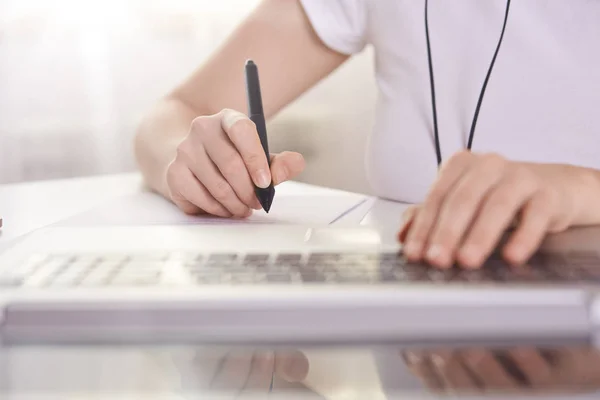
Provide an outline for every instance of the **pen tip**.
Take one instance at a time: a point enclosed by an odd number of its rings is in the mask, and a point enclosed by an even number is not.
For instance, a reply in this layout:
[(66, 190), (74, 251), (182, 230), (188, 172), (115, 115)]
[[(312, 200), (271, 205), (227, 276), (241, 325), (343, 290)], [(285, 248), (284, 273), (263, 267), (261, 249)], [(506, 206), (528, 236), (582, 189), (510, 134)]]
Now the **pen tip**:
[(254, 61), (252, 59), (248, 59), (246, 62), (246, 66), (250, 66), (255, 65)]
[(275, 190), (273, 186), (269, 186), (267, 189), (257, 190), (256, 193), (258, 199), (264, 211), (268, 213), (270, 211), (272, 204), (275, 192)]

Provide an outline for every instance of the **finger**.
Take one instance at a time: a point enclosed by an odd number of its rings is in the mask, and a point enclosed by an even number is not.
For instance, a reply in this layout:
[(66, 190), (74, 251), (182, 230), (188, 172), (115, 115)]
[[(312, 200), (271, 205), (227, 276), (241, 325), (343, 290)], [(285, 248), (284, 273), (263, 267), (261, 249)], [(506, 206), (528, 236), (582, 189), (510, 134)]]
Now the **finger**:
[(255, 194), (253, 183), (246, 166), (240, 154), (231, 141), (224, 135), (215, 135), (205, 142), (205, 150), (209, 158), (211, 159), (225, 179), (230, 185), (239, 199), (248, 207), (257, 209), (261, 208)]
[(251, 213), (250, 208), (241, 201), (229, 183), (224, 177), (203, 149), (199, 149), (196, 153), (196, 160), (192, 165), (192, 172), (204, 186), (216, 201), (223, 205), (234, 217), (248, 217)]
[(501, 178), (504, 172), (506, 163), (503, 158), (493, 155), (481, 157), (474, 167), (467, 170), (463, 175), (449, 191), (439, 211), (439, 216), (431, 229), (428, 249), (425, 256), (427, 261), (433, 265), (446, 268), (451, 266), (454, 262), (456, 250), (474, 219), (477, 212), (486, 195), (497, 183)]
[(516, 348), (508, 351), (508, 354), (523, 374), (528, 384), (534, 387), (543, 387), (551, 380), (552, 368), (548, 362), (544, 358), (537, 349), (527, 348)]
[(487, 350), (477, 349), (469, 349), (461, 352), (461, 357), (465, 366), (467, 367), (480, 383), (481, 386), (486, 389), (506, 389), (517, 388), (518, 384), (505, 370), (495, 357), (493, 353)]
[(495, 249), (501, 238), (523, 206), (530, 198), (538, 187), (535, 180), (520, 172), (515, 172), (497, 185), (486, 197), (457, 255), (459, 263), (468, 268), (480, 267), (484, 261)]
[(167, 175), (167, 180), (169, 184), (171, 200), (184, 212), (191, 215), (195, 215), (202, 212), (217, 216), (228, 218), (232, 216), (230, 212), (211, 196), (208, 191), (198, 180), (190, 170), (184, 165), (174, 162), (169, 168)]
[(520, 265), (527, 261), (539, 247), (547, 231), (551, 221), (556, 199), (552, 193), (544, 190), (536, 193), (523, 208), (520, 224), (517, 229), (511, 236), (508, 241), (503, 250), (503, 254), (507, 261), (515, 265)]
[(301, 382), (308, 376), (309, 368), (309, 362), (305, 354), (299, 351), (294, 351), (290, 352), (275, 352), (275, 370), (276, 374), (285, 380), (294, 383)]
[(282, 153), (273, 155), (271, 159), (271, 168), (273, 179), (273, 184), (277, 185), (285, 181), (293, 179), (299, 175), (305, 169), (305, 160), (301, 154), (294, 152), (282, 152)]
[(405, 210), (402, 215), (402, 223), (398, 234), (398, 238), (401, 243), (404, 243), (409, 230), (415, 217), (417, 212), (418, 212), (419, 208), (418, 206), (411, 206)]
[(443, 388), (443, 384), (441, 378), (434, 369), (430, 359), (424, 353), (415, 351), (409, 351), (402, 354), (408, 368), (414, 376), (421, 380), (425, 387), (433, 391), (438, 391)]
[(474, 390), (478, 388), (478, 385), (469, 372), (462, 364), (454, 352), (444, 351), (438, 351), (431, 355), (431, 361), (435, 369), (441, 378), (444, 385), (447, 389), (462, 390)]
[(251, 176), (253, 181), (258, 187), (265, 188), (269, 186), (271, 182), (271, 176), (267, 158), (259, 138), (255, 124), (245, 115), (239, 112), (232, 110), (222, 110), (222, 126), (227, 135), (239, 152)]
[(256, 393), (267, 393), (271, 385), (274, 372), (274, 357), (272, 353), (268, 352), (267, 353), (255, 354), (252, 359), (250, 371), (248, 378), (244, 385), (242, 390), (245, 392)]
[(468, 152), (461, 152), (451, 158), (441, 169), (438, 178), (432, 187), (421, 207), (420, 211), (413, 222), (411, 228), (408, 232), (404, 252), (407, 257), (410, 261), (420, 261), (427, 244), (429, 233), (437, 217), (439, 209), (447, 193), (471, 163), (475, 156)]

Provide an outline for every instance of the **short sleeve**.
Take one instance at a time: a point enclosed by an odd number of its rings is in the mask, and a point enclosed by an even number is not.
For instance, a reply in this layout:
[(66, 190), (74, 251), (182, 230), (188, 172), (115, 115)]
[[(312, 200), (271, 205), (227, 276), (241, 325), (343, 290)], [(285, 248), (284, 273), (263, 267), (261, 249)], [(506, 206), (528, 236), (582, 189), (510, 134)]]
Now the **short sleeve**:
[(367, 43), (367, 29), (368, 11), (367, 2), (370, 0), (300, 0), (305, 11), (315, 31), (322, 41), (329, 47), (334, 50), (344, 54), (354, 54), (363, 50)]

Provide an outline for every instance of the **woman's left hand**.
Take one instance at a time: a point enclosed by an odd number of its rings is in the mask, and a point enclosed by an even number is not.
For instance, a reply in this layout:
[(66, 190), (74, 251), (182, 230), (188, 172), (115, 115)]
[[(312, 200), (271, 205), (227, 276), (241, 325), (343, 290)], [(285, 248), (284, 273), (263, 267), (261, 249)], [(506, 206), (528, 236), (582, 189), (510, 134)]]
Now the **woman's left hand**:
[(423, 204), (409, 209), (399, 235), (405, 256), (411, 261), (424, 261), (438, 267), (447, 268), (457, 263), (466, 268), (479, 268), (495, 249), (508, 228), (514, 224), (516, 228), (502, 250), (504, 258), (509, 262), (517, 265), (526, 262), (537, 249), (547, 233), (559, 232), (573, 225), (599, 223), (598, 206), (589, 211), (590, 198), (598, 195), (600, 186), (597, 171), (565, 165), (512, 162), (494, 154), (474, 154), (470, 152), (461, 152), (454, 155), (440, 170), (439, 175)]

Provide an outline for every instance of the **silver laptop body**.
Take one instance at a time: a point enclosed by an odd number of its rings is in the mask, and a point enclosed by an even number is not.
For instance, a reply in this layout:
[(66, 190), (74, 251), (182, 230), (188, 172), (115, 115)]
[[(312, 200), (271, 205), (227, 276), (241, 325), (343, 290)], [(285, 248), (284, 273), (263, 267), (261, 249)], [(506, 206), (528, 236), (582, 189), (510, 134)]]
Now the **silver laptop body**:
[(137, 343), (205, 343), (269, 345), (291, 343), (320, 344), (397, 343), (403, 345), (437, 343), (519, 343), (594, 342), (598, 319), (596, 288), (600, 278), (600, 228), (578, 229), (550, 237), (527, 267), (509, 269), (498, 256), (493, 256), (481, 271), (437, 270), (405, 262), (396, 243), (372, 228), (346, 228), (261, 225), (215, 226), (175, 226), (76, 228), (70, 227), (48, 228), (33, 233), (0, 255), (0, 339), (5, 346), (33, 343)]

